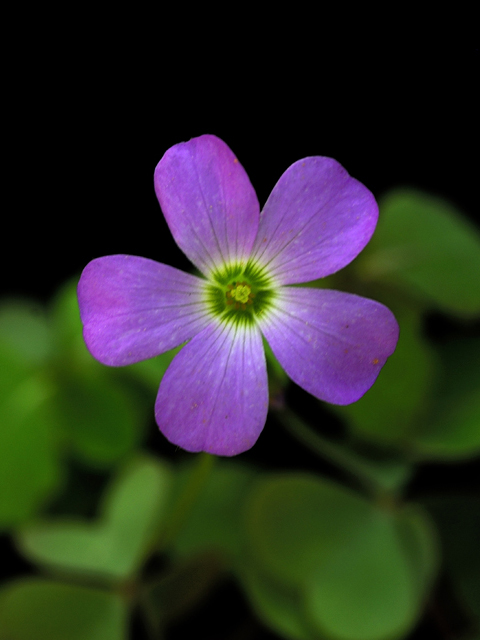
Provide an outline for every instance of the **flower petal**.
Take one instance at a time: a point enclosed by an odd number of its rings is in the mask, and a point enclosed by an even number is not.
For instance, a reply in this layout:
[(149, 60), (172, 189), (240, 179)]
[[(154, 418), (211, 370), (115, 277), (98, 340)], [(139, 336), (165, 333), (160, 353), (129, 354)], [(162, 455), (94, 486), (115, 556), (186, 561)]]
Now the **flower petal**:
[(317, 398), (335, 404), (348, 404), (356, 401), (372, 386), (387, 358), (395, 349), (399, 333), (398, 325), (391, 311), (380, 303), (351, 294), (323, 289), (281, 287), (275, 303), (275, 308), (261, 319), (260, 327), (278, 360), (292, 380)]
[(216, 136), (204, 135), (171, 147), (156, 167), (154, 180), (157, 197), (168, 224), (177, 244), (197, 268), (206, 275), (228, 263), (247, 261), (257, 233), (259, 217), (259, 206), (256, 194), (245, 171), (227, 145)]
[(205, 451), (217, 455), (232, 456), (252, 448), (265, 424), (268, 407), (268, 389), (265, 356), (260, 332), (256, 326), (242, 327), (213, 323), (209, 327), (186, 344), (173, 360), (162, 379), (155, 407), (156, 420), (163, 434), (173, 443), (189, 451)]
[(282, 284), (306, 282), (332, 274), (350, 263), (368, 243), (374, 231), (378, 216), (378, 208), (372, 193), (359, 182), (350, 176), (337, 161), (325, 157), (309, 157), (294, 163), (282, 176), (274, 188), (262, 212), (258, 233), (252, 255)]
[(112, 255), (93, 260), (85, 268), (78, 284), (78, 295), (81, 319), (84, 325), (84, 339), (91, 354), (103, 364), (118, 366), (126, 365), (156, 356), (190, 339), (210, 322), (204, 300), (204, 280), (163, 264), (141, 257), (126, 255)]

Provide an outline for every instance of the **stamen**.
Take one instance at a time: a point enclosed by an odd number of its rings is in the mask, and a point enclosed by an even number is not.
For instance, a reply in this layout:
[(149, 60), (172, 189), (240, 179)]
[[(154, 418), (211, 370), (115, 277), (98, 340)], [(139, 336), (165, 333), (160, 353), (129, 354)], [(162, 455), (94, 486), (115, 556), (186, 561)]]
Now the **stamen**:
[(241, 304), (243, 309), (249, 300), (251, 295), (251, 287), (245, 282), (235, 282), (227, 286), (227, 293), (226, 291), (227, 302), (228, 304), (228, 299), (232, 299)]

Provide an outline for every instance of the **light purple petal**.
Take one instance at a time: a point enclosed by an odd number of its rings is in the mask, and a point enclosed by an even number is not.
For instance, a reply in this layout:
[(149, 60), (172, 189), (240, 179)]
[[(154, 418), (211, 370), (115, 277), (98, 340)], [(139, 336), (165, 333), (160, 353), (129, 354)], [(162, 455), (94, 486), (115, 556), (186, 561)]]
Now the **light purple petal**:
[(191, 452), (204, 451), (218, 455), (231, 456), (241, 453), (254, 445), (265, 424), (268, 406), (268, 390), (265, 358), (261, 335), (257, 327), (238, 327), (214, 323), (186, 344), (173, 360), (162, 380), (157, 398), (155, 409), (156, 420), (162, 433), (173, 443)]
[(333, 159), (322, 157), (309, 157), (294, 163), (282, 176), (274, 188), (261, 215), (258, 233), (253, 252), (254, 257), (282, 284), (289, 284), (306, 282), (332, 274), (350, 263), (368, 243), (374, 231), (378, 216), (378, 208), (372, 193), (358, 181), (350, 177), (344, 168)]
[(281, 287), (273, 309), (260, 321), (260, 327), (278, 360), (293, 381), (318, 398), (331, 403), (343, 405), (356, 401), (372, 386), (387, 358), (395, 349), (398, 337), (398, 325), (391, 311), (380, 303), (351, 294), (323, 289)]
[(206, 311), (203, 292), (205, 283), (202, 279), (157, 262), (145, 258), (126, 255), (112, 255), (93, 260), (85, 268), (78, 284), (78, 296), (81, 318), (84, 325), (84, 339), (91, 354), (103, 364), (121, 366), (148, 359), (179, 345), (192, 337), (207, 325), (210, 319)]
[(259, 204), (254, 190), (245, 171), (227, 145), (217, 137), (210, 135), (203, 135), (188, 142), (175, 145), (167, 151), (156, 168), (154, 180), (157, 197), (168, 224), (177, 244), (197, 268), (206, 275), (227, 263), (247, 261), (258, 229), (259, 213)]

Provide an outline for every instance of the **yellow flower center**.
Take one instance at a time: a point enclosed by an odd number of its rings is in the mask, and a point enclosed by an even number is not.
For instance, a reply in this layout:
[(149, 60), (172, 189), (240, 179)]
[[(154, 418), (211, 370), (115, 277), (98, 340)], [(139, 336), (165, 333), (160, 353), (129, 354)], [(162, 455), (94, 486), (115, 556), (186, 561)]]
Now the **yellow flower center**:
[(226, 298), (227, 305), (234, 305), (236, 309), (241, 309), (245, 310), (247, 305), (252, 305), (254, 296), (251, 292), (251, 287), (245, 282), (234, 282), (231, 284), (227, 285)]

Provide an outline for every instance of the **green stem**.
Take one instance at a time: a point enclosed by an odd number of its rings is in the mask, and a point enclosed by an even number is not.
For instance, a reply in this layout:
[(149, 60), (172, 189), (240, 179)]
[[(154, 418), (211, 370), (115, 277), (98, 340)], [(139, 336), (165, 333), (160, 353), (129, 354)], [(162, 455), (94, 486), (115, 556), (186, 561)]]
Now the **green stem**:
[(370, 494), (376, 497), (392, 495), (391, 489), (382, 482), (382, 470), (375, 468), (373, 464), (366, 461), (352, 451), (347, 450), (341, 445), (327, 439), (311, 428), (294, 413), (289, 409), (284, 407), (274, 412), (276, 416), (287, 431), (310, 449), (346, 472), (351, 476)]
[(161, 541), (161, 546), (164, 548), (168, 547), (175, 538), (186, 520), (190, 511), (210, 474), (214, 464), (215, 456), (202, 452), (197, 457), (193, 468), (190, 472), (189, 477), (177, 501)]

